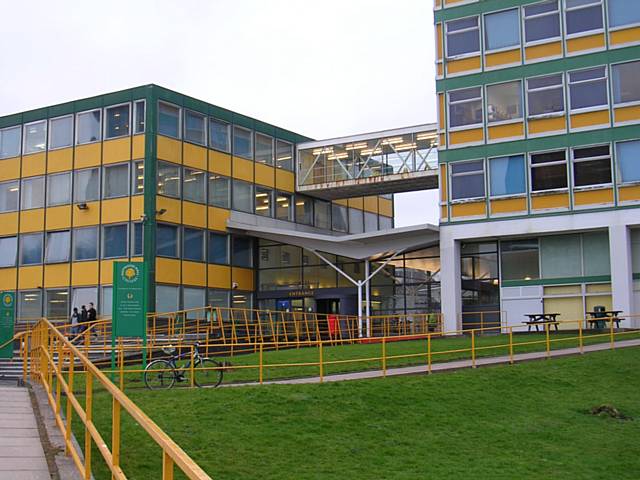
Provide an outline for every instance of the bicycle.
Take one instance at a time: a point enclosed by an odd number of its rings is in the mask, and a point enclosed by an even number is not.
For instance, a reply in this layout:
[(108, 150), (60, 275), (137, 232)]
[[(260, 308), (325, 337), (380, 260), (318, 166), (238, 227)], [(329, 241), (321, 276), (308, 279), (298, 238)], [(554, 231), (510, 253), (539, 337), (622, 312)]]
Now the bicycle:
[[(191, 353), (178, 354), (176, 347), (170, 346), (162, 348), (163, 352), (171, 357), (167, 359), (163, 358), (154, 360), (147, 365), (144, 372), (144, 382), (147, 388), (151, 390), (158, 389), (167, 389), (172, 388), (175, 383), (188, 381), (187, 374), (191, 366)], [(196, 343), (194, 346), (193, 358), (194, 376), (194, 384), (199, 387), (216, 387), (220, 385), (222, 381), (225, 364), (200, 355), (198, 348), (200, 344)], [(187, 362), (181, 367), (177, 365), (176, 361), (187, 358)]]

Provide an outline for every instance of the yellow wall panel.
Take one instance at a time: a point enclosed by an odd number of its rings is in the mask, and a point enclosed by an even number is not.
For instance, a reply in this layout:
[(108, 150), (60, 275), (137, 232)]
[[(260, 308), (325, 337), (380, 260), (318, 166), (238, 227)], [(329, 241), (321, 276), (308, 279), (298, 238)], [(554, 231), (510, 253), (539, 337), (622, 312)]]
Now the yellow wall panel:
[(137, 159), (143, 159), (145, 155), (145, 134), (141, 134), (133, 136), (132, 141), (133, 142), (132, 149), (132, 159), (136, 160)]
[(252, 269), (233, 267), (232, 270), (232, 283), (234, 282), (238, 284), (238, 290), (254, 290), (254, 272)]
[(569, 207), (569, 193), (559, 193), (557, 194), (551, 194), (532, 196), (531, 201), (532, 210), (567, 208)]
[(114, 261), (122, 261), (125, 259), (118, 259), (114, 260), (100, 260), (100, 284), (111, 284), (113, 280), (113, 265)]
[(157, 135), (157, 155), (158, 159), (165, 160), (180, 164), (182, 163), (182, 141), (159, 135)]
[(449, 133), (449, 141), (451, 146), (472, 143), (482, 142), (484, 138), (484, 132), (482, 128), (477, 128), (473, 129), (458, 131)]
[(510, 199), (501, 199), (493, 200), (490, 202), (491, 214), (520, 213), (527, 210), (527, 203), (526, 198), (512, 198)]
[(295, 178), (293, 172), (281, 169), (276, 168), (276, 188), (288, 192), (295, 192)]
[(2, 268), (0, 271), (0, 290), (16, 290), (17, 272), (17, 268)]
[(340, 199), (332, 201), (337, 204), (345, 206), (349, 206), (349, 202), (348, 199)]
[(142, 215), (144, 214), (144, 195), (137, 195), (132, 197), (131, 198), (131, 219), (134, 221), (140, 220)]
[(88, 285), (97, 285), (99, 282), (99, 262), (96, 260), (94, 261), (75, 262), (71, 264), (71, 284), (75, 286)]
[(109, 140), (104, 141), (103, 148), (103, 163), (106, 164), (122, 162), (131, 160), (131, 138), (127, 136), (122, 138)]
[(19, 212), (9, 212), (7, 213), (0, 214), (0, 236), (11, 235), (18, 233), (18, 220)]
[(369, 197), (364, 197), (364, 210), (373, 213), (378, 213), (378, 197), (374, 196), (367, 196)]
[(529, 120), (528, 123), (528, 128), (529, 134), (541, 134), (549, 132), (566, 131), (566, 119), (563, 115), (562, 117), (549, 118)]
[(629, 107), (618, 108), (614, 109), (614, 118), (616, 123), (623, 122), (627, 122), (640, 121), (640, 106), (631, 106)]
[(53, 150), (48, 152), (47, 164), (47, 172), (52, 173), (66, 171), (73, 169), (73, 149), (70, 147), (65, 149)]
[(161, 196), (156, 196), (156, 210), (159, 211), (162, 209), (166, 210), (165, 213), (156, 215), (156, 220), (162, 222), (169, 221), (167, 222), (180, 223), (181, 221), (181, 201), (177, 199), (170, 198)]
[(18, 271), (18, 289), (22, 290), (25, 289), (30, 289), (41, 288), (43, 285), (43, 266), (41, 265), (34, 266), (20, 267)]
[(534, 60), (543, 59), (549, 57), (554, 57), (562, 55), (562, 43), (559, 41), (545, 44), (526, 47), (525, 50), (525, 56), (526, 60)]
[(253, 182), (254, 178), (254, 162), (237, 157), (233, 157), (233, 177), (239, 179), (244, 180), (249, 182)]
[(87, 209), (81, 210), (74, 206), (72, 209), (73, 219), (73, 223), (74, 227), (83, 226), (87, 226), (96, 225), (100, 223), (100, 201), (95, 201), (91, 202), (87, 202)]
[(445, 0), (444, 2), (445, 6), (449, 6), (459, 4), (468, 0)]
[(62, 206), (51, 207), (47, 208), (46, 213), (46, 230), (67, 229), (71, 226), (71, 205), (60, 205)]
[(438, 148), (441, 149), (445, 148), (447, 145), (446, 136), (444, 133), (440, 133), (438, 136)]
[(436, 72), (438, 77), (442, 77), (444, 73), (444, 69), (443, 64), (442, 62), (438, 62), (436, 65)]
[(630, 186), (626, 187), (619, 187), (618, 197), (621, 202), (634, 201), (640, 201), (640, 186)]
[(443, 130), (447, 127), (444, 126), (446, 125), (445, 120), (445, 97), (443, 93), (439, 93), (438, 96), (438, 121), (439, 127), (442, 131)]
[(222, 288), (227, 289), (231, 287), (231, 267), (220, 265), (208, 265), (208, 286), (212, 288)]
[(208, 228), (211, 229), (221, 231), (226, 231), (226, 223), (230, 215), (230, 210), (223, 209), (215, 207), (208, 207)]
[(206, 273), (207, 273), (206, 269), (207, 265), (204, 263), (186, 261), (182, 261), (182, 283), (188, 285), (202, 286), (206, 286)]
[(441, 0), (434, 0), (434, 7), (436, 8), (440, 8), (442, 5)]
[(585, 191), (578, 191), (574, 192), (574, 204), (579, 206), (590, 205), (596, 205), (609, 204), (613, 203), (614, 199), (613, 188), (602, 189)]
[(275, 184), (275, 168), (271, 166), (266, 165), (257, 163), (255, 166), (255, 183), (267, 186), (274, 188)]
[(231, 176), (231, 155), (213, 150), (209, 150), (208, 152), (209, 162), (208, 170), (226, 176)]
[(183, 163), (188, 166), (192, 167), (196, 169), (205, 170), (207, 169), (207, 149), (204, 147), (184, 142), (183, 159)]
[(383, 198), (379, 198), (379, 214), (384, 216), (393, 217), (393, 204), (392, 200)]
[(602, 125), (609, 124), (609, 109), (605, 110), (578, 114), (571, 115), (570, 120), (570, 124), (572, 129), (583, 128)]
[(438, 60), (442, 60), (443, 58), (443, 44), (442, 23), (437, 23), (436, 26), (436, 40), (437, 50), (436, 48), (437, 55), (436, 59)]
[(443, 221), (444, 220), (448, 219), (448, 209), (446, 205), (444, 205), (440, 207), (440, 217)]
[(518, 64), (521, 62), (520, 48), (512, 50), (495, 53), (486, 54), (485, 59), (485, 67), (494, 67)]
[(74, 168), (77, 169), (88, 167), (99, 166), (101, 163), (101, 151), (102, 143), (91, 143), (93, 144), (80, 145), (75, 148), (75, 153)]
[(524, 123), (512, 123), (514, 124), (509, 124), (494, 126), (490, 126), (488, 129), (488, 134), (489, 140), (508, 139), (523, 137), (524, 135)]
[(451, 204), (451, 216), (454, 217), (482, 216), (486, 216), (486, 204), (483, 200), (479, 202), (473, 202), (457, 204)]
[(20, 232), (31, 232), (40, 231), (44, 230), (44, 209), (34, 209), (20, 212)]
[(176, 259), (162, 258), (158, 257), (156, 260), (156, 281), (160, 283), (165, 283), (180, 284), (181, 278), (181, 274), (180, 261)]
[(567, 53), (573, 53), (580, 52), (586, 50), (603, 49), (605, 46), (605, 41), (604, 32), (599, 34), (591, 35), (567, 40)]
[(202, 228), (206, 228), (207, 224), (207, 205), (197, 204), (192, 202), (184, 201), (182, 205), (182, 222), (183, 224), (197, 227)]
[(348, 201), (348, 206), (351, 208), (355, 208), (363, 211), (364, 205), (363, 197), (356, 197), (354, 198), (349, 198)]
[(636, 43), (640, 42), (640, 26), (632, 28), (610, 32), (610, 45), (615, 46), (623, 45), (629, 43)]
[(23, 156), (22, 161), (22, 177), (36, 176), (45, 174), (46, 170), (46, 153), (43, 152), (39, 153)]
[(440, 164), (439, 180), (440, 200), (442, 202), (446, 202), (448, 197), (447, 190), (447, 185), (446, 181), (447, 177), (447, 169), (446, 164)]
[(447, 62), (447, 73), (451, 75), (452, 74), (457, 74), (467, 72), (475, 71), (480, 69), (481, 65), (481, 60), (480, 56), (475, 56), (477, 57), (473, 57), (457, 60), (451, 60)]
[(45, 288), (62, 287), (67, 287), (70, 283), (70, 263), (57, 264), (45, 265), (44, 274), (44, 284)]
[(11, 158), (0, 160), (0, 181), (15, 179), (20, 178), (20, 156)]
[(110, 223), (124, 222), (129, 221), (129, 197), (122, 197), (124, 198), (119, 198), (104, 200), (102, 202), (102, 218), (101, 223), (105, 224)]

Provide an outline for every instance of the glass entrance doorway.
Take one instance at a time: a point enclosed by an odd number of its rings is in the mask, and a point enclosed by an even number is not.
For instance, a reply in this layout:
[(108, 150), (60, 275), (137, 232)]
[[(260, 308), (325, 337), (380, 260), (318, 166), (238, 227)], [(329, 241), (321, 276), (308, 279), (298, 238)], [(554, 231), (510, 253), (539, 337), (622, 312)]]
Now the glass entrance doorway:
[(337, 315), (340, 310), (340, 299), (317, 299), (316, 302), (316, 312), (322, 314), (330, 314)]

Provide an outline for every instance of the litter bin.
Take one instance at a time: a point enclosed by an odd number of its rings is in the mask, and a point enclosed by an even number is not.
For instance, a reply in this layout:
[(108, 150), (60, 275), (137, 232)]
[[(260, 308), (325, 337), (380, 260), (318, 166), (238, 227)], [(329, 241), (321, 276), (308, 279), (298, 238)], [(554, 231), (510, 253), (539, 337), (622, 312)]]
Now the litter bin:
[[(593, 307), (594, 316), (593, 314), (594, 319), (602, 319), (607, 318), (606, 310), (606, 306), (599, 305)], [(597, 329), (603, 329), (606, 325), (606, 324), (605, 320), (597, 320), (595, 323)]]

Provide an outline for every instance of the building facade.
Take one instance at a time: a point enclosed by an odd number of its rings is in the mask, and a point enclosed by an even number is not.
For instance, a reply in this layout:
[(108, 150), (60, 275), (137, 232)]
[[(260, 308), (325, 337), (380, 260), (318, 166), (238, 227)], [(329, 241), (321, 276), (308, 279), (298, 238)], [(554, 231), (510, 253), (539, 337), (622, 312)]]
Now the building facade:
[(625, 0), (435, 0), (440, 186), (442, 283), (442, 308), (449, 330), (476, 322), (480, 311), (495, 311), (509, 324), (522, 324), (524, 313), (557, 312), (566, 320), (582, 318), (597, 305), (634, 313), (639, 303), (635, 279), (640, 278), (640, 234), (633, 228), (640, 225), (640, 37), (640, 2)]

